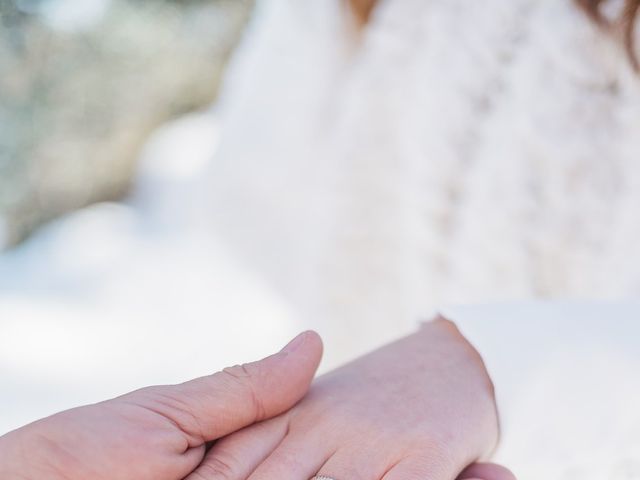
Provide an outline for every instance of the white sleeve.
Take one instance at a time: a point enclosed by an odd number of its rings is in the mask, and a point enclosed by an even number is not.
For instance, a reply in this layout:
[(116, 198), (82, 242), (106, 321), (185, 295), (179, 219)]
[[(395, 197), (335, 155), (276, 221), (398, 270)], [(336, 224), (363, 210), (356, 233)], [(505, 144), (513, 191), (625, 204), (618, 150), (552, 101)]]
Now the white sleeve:
[[(455, 323), (468, 340), (475, 346), (483, 358), (495, 386), (503, 436), (516, 424), (520, 426), (523, 422), (513, 416), (528, 411), (517, 406), (531, 396), (531, 387), (542, 377), (547, 378), (555, 375), (561, 384), (575, 376), (584, 376), (589, 373), (586, 365), (598, 355), (600, 363), (608, 361), (613, 356), (629, 364), (637, 362), (640, 352), (640, 302), (615, 303), (575, 302), (524, 302), (497, 305), (445, 307), (439, 310), (442, 315)], [(563, 401), (563, 391), (553, 392), (559, 402)]]

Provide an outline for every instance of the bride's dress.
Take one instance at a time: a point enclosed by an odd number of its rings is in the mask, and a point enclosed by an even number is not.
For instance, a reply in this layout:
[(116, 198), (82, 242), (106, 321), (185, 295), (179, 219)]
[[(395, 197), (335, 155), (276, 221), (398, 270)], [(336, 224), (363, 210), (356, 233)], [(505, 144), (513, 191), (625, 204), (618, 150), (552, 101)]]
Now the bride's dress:
[(362, 348), (410, 327), (435, 306), (450, 303), (547, 298), (615, 299), (640, 294), (640, 220), (640, 78), (633, 73), (621, 48), (591, 24), (569, 0), (493, 0), (484, 3), (455, 0), (383, 0), (360, 38), (349, 28), (342, 1), (263, 0), (233, 64), (221, 99), (222, 141), (207, 184), (212, 193), (212, 216), (219, 233), (291, 298), (305, 318), (313, 318), (321, 325), (334, 318), (337, 341), (344, 337), (351, 349), (364, 324), (369, 331)]

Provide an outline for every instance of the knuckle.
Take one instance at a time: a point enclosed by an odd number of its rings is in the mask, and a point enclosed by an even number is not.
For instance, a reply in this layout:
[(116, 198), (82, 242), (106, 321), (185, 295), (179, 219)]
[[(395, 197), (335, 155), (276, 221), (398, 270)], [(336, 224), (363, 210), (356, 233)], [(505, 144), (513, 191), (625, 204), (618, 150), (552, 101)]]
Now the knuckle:
[[(193, 436), (201, 440), (205, 437), (203, 424), (200, 418), (194, 413), (192, 405), (177, 395), (161, 387), (148, 387), (135, 393), (138, 393), (139, 405), (149, 411), (159, 415), (174, 424), (177, 429), (191, 436)], [(193, 398), (189, 398), (192, 402), (196, 400)]]
[(273, 454), (274, 456), (272, 465), (278, 465), (279, 468), (283, 468), (284, 471), (297, 472), (301, 470), (303, 466), (299, 452), (294, 450), (282, 449), (284, 450), (277, 451)]
[(223, 373), (240, 382), (245, 382), (251, 379), (255, 375), (253, 369), (250, 365), (246, 364), (237, 365), (223, 369)]
[(433, 320), (433, 324), (434, 324), (453, 334), (460, 334), (460, 331), (457, 325), (453, 321), (439, 313)]
[(440, 471), (447, 471), (455, 466), (455, 460), (451, 449), (447, 447), (446, 442), (434, 439), (428, 439), (418, 443), (419, 447), (413, 456), (413, 464), (419, 468)]
[(240, 388), (241, 393), (250, 405), (251, 410), (254, 414), (256, 421), (266, 418), (266, 409), (263, 400), (256, 390), (255, 385), (256, 381), (259, 376), (259, 373), (254, 365), (247, 364), (225, 368), (221, 373), (225, 376), (227, 381)]
[(212, 456), (203, 463), (194, 474), (195, 479), (200, 480), (210, 480), (214, 479), (219, 480), (234, 480), (236, 477), (236, 470), (233, 465), (235, 464), (232, 458), (228, 458), (226, 459), (219, 456)]

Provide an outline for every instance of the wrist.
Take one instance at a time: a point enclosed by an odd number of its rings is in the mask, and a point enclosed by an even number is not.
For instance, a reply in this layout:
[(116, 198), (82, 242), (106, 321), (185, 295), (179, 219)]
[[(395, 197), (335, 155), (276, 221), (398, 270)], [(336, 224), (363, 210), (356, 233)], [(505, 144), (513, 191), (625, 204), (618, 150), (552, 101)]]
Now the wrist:
[(457, 369), (466, 379), (466, 383), (472, 388), (474, 401), (473, 409), (475, 413), (474, 418), (478, 426), (482, 426), (481, 445), (482, 457), (486, 457), (493, 453), (498, 444), (500, 436), (500, 424), (494, 384), (483, 359), (478, 350), (474, 347), (453, 322), (442, 316), (438, 316), (432, 321), (422, 324), (421, 334), (438, 336), (437, 342), (442, 346), (446, 353), (457, 365)]

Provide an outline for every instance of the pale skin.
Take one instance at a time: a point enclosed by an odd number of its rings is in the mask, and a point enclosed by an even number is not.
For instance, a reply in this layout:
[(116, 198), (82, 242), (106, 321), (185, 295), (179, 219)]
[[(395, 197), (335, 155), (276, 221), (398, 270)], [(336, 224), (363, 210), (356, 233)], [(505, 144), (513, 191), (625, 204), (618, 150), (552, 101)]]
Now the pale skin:
[[(313, 331), (300, 335), (282, 351), (259, 362), (231, 368), (217, 374), (174, 386), (150, 387), (108, 401), (63, 412), (0, 437), (0, 478), (10, 480), (48, 479), (53, 480), (167, 480), (223, 478), (277, 478), (283, 471), (286, 478), (306, 480), (317, 473), (332, 475), (339, 480), (366, 478), (387, 467), (387, 478), (413, 478), (405, 475), (428, 471), (425, 479), (453, 480), (465, 466), (493, 448), (497, 435), (491, 414), (485, 420), (485, 402), (451, 423), (447, 420), (469, 402), (446, 402), (446, 394), (477, 395), (470, 389), (483, 385), (492, 398), (486, 378), (462, 388), (463, 382), (433, 375), (439, 369), (465, 370), (466, 359), (440, 363), (439, 355), (423, 357), (408, 347), (422, 340), (446, 340), (433, 334), (450, 329), (444, 323), (391, 346), (320, 379), (305, 398), (321, 356), (322, 343)], [(495, 464), (475, 464), (460, 474), (459, 479), (512, 480), (511, 473)], [(371, 387), (377, 382), (388, 384), (387, 392), (393, 395), (376, 395)], [(423, 410), (425, 414), (402, 415), (400, 405)], [(407, 362), (407, 369), (384, 367), (398, 360)], [(319, 464), (321, 458), (326, 462), (307, 475), (312, 463)], [(404, 390), (402, 402), (397, 400), (397, 394)], [(362, 460), (367, 459), (374, 467), (368, 468)], [(309, 453), (313, 449), (323, 454), (315, 456)], [(464, 428), (464, 435), (457, 434), (459, 428)], [(283, 425), (291, 430), (285, 435)], [(289, 455), (302, 455), (296, 460)]]
[[(450, 480), (456, 478), (466, 466), (490, 454), (498, 441), (498, 423), (492, 386), (481, 359), (451, 322), (439, 319), (423, 326), (417, 333), (376, 351), (319, 379), (305, 398), (292, 409), (277, 417), (234, 434), (217, 443), (207, 455), (201, 467), (187, 480), (296, 480), (310, 478), (317, 473), (336, 479), (365, 480)], [(506, 471), (500, 478), (511, 478)], [(478, 474), (477, 469), (464, 474)]]

